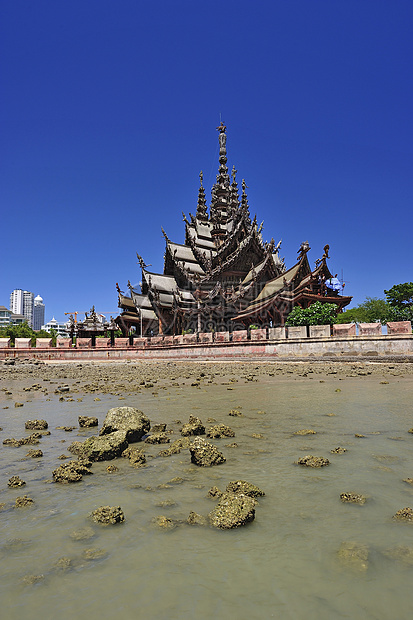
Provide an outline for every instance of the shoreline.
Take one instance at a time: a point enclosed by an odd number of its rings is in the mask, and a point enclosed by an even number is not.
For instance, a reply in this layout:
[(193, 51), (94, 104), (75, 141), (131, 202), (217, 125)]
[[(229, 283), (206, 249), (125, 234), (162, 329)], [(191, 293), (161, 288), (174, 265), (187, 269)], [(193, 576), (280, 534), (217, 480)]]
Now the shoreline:
[(287, 379), (295, 380), (300, 379), (325, 381), (327, 379), (373, 378), (390, 380), (409, 379), (413, 376), (413, 364), (409, 362), (376, 360), (330, 361), (313, 359), (309, 360), (237, 360), (225, 361), (185, 360), (163, 361), (156, 360), (104, 361), (42, 361), (32, 360), (16, 360), (13, 365), (0, 364), (0, 401), (3, 405), (17, 397), (58, 394), (63, 397), (71, 395), (59, 391), (64, 386), (68, 386), (71, 393), (118, 394), (136, 393), (151, 388), (155, 390), (178, 386), (198, 388), (211, 384), (227, 385), (227, 389), (233, 389), (231, 381), (237, 383), (260, 382), (268, 380)]

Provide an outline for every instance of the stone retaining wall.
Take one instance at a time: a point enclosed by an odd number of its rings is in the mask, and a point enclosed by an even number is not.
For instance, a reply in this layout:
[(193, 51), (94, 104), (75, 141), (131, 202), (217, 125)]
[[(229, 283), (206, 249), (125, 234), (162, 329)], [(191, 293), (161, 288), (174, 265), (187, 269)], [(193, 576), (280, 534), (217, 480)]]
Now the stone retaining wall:
[(0, 359), (11, 357), (24, 357), (53, 360), (110, 359), (203, 359), (255, 357), (282, 357), (365, 356), (369, 357), (382, 356), (413, 356), (413, 336), (410, 322), (387, 323), (388, 335), (381, 335), (381, 324), (360, 324), (357, 336), (355, 324), (334, 325), (332, 331), (330, 326), (293, 327), (251, 330), (249, 340), (247, 331), (192, 334), (173, 336), (165, 336), (161, 335), (150, 338), (135, 338), (132, 345), (128, 338), (116, 338), (114, 347), (110, 347), (110, 338), (97, 339), (94, 347), (91, 338), (78, 339), (74, 347), (69, 339), (58, 339), (54, 348), (49, 339), (37, 339), (36, 347), (32, 347), (30, 339), (16, 339), (16, 346), (11, 348), (9, 339), (0, 339)]
[(28, 358), (43, 360), (103, 361), (114, 360), (180, 360), (201, 359), (206, 360), (262, 358), (266, 359), (279, 358), (311, 358), (315, 359), (335, 357), (339, 359), (343, 357), (379, 359), (383, 357), (400, 357), (413, 360), (413, 334), (403, 334), (399, 335), (340, 337), (291, 339), (259, 341), (185, 344), (178, 344), (166, 346), (140, 346), (97, 348), (38, 348), (17, 349), (13, 348), (0, 348), (0, 360), (11, 357)]

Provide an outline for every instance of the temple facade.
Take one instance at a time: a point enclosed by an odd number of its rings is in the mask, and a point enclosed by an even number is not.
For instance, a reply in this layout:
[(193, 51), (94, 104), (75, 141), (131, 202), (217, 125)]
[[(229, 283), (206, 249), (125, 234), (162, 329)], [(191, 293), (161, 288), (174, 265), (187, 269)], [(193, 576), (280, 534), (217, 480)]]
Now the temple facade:
[(263, 224), (258, 225), (256, 216), (251, 219), (246, 190), (246, 184), (243, 179), (239, 190), (234, 166), (230, 175), (227, 164), (226, 128), (223, 123), (218, 127), (219, 147), (219, 166), (216, 181), (212, 188), (209, 210), (207, 204), (201, 171), (196, 213), (183, 216), (185, 227), (184, 244), (172, 242), (162, 227), (165, 243), (164, 268), (162, 275), (150, 272), (142, 257), (137, 254), (142, 273), (141, 290), (137, 290), (128, 282), (128, 293), (121, 291), (117, 283), (118, 301), (121, 313), (115, 320), (125, 336), (133, 329), (138, 335), (197, 333), (215, 331), (232, 331), (252, 326), (282, 326), (293, 307), (298, 305), (304, 308), (316, 301), (336, 303), (338, 313), (351, 301), (351, 297), (344, 297), (331, 283), (333, 278), (328, 268), (329, 246), (324, 246), (324, 252), (312, 271), (306, 255), (310, 249), (308, 242), (301, 243), (296, 264), (288, 269), (279, 254), (281, 243), (265, 242), (261, 235)]

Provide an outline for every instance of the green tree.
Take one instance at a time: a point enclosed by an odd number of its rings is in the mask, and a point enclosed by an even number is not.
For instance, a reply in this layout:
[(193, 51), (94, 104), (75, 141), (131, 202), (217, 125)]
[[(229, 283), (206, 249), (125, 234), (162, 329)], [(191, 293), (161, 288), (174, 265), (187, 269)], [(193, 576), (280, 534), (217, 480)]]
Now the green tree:
[(302, 309), (301, 307), (297, 306), (290, 312), (287, 318), (286, 325), (289, 326), (325, 325), (330, 325), (336, 323), (337, 317), (337, 308), (336, 304), (324, 303), (318, 301), (311, 304), (308, 308)]
[(53, 345), (56, 341), (56, 332), (52, 329), (52, 333), (42, 330), (36, 332), (28, 325), (27, 321), (23, 322), (23, 323), (16, 325), (11, 324), (0, 328), (0, 338), (10, 338), (12, 344), (14, 345), (16, 338), (31, 338), (31, 343), (34, 347), (37, 338), (53, 338)]
[(377, 322), (386, 323), (391, 315), (391, 307), (384, 299), (367, 297), (365, 301), (361, 304), (344, 312), (339, 314), (337, 318), (337, 323), (349, 323), (353, 322), (364, 323), (370, 323)]
[(407, 282), (405, 283), (395, 285), (388, 290), (384, 290), (385, 295), (390, 307), (390, 311), (388, 320), (395, 321), (401, 321), (408, 320), (413, 321), (413, 282)]
[(399, 284), (395, 285), (388, 290), (384, 290), (386, 297), (388, 303), (393, 307), (402, 309), (413, 306), (413, 282), (405, 282), (407, 283)]

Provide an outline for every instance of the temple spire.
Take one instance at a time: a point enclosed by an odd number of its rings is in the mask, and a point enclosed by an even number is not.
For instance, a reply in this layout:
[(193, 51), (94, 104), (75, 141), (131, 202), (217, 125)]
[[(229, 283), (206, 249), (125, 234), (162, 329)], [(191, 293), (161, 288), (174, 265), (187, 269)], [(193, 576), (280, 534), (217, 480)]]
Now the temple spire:
[(242, 181), (242, 190), (241, 205), (241, 209), (243, 216), (247, 219), (249, 224), (251, 223), (250, 218), (249, 208), (247, 195), (246, 192), (247, 186), (244, 178)]
[(197, 207), (196, 218), (201, 221), (205, 222), (209, 221), (208, 220), (207, 206), (205, 196), (205, 191), (203, 185), (203, 172), (201, 171), (199, 176), (200, 178), (200, 185), (199, 189)]
[(229, 185), (230, 181), (228, 171), (227, 163), (226, 140), (227, 139), (226, 132), (226, 127), (221, 120), (221, 124), (216, 128), (219, 132), (219, 172), (217, 182), (222, 183)]
[(230, 178), (228, 173), (226, 145), (226, 127), (221, 120), (221, 124), (216, 128), (219, 132), (219, 169), (216, 181), (211, 191), (212, 195), (211, 199), (210, 220), (213, 224), (212, 233), (212, 237), (216, 240), (222, 242), (227, 234), (226, 223), (230, 214), (230, 203), (231, 193)]
[(240, 203), (239, 201), (238, 186), (236, 179), (236, 175), (237, 171), (234, 165), (231, 172), (232, 180), (230, 195), (230, 207), (229, 211), (232, 218), (234, 218), (239, 209)]

